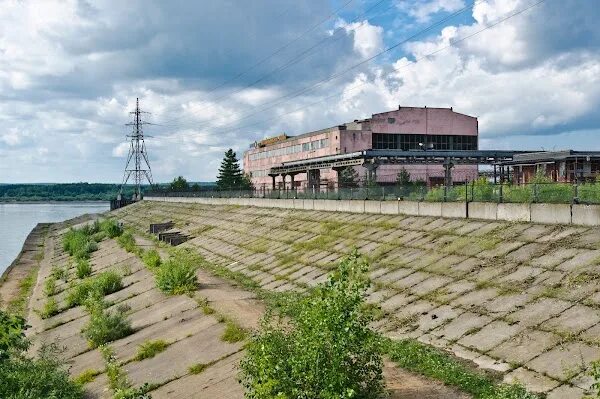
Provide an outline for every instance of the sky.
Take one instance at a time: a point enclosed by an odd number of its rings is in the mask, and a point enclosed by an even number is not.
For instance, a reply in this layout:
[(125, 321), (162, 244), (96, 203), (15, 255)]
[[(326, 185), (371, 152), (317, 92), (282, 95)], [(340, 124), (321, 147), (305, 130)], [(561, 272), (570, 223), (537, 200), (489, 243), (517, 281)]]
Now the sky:
[(126, 159), (128, 124), (137, 97), (145, 114), (144, 134), (155, 182), (167, 182), (181, 174), (190, 181), (214, 181), (223, 154), (231, 146), (240, 156), (253, 141), (283, 133), (293, 135), (332, 126), (403, 106), (453, 107), (458, 112), (478, 117), (481, 149), (563, 149), (600, 150), (600, 9), (595, 0), (249, 0), (188, 1), (134, 0), (0, 0), (0, 183), (75, 182), (121, 182)]

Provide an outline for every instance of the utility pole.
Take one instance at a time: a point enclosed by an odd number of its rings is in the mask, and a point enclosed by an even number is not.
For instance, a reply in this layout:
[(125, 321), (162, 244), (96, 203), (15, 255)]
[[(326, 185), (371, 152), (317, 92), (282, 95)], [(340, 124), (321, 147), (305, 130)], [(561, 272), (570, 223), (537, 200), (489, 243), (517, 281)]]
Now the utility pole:
[(119, 191), (118, 200), (122, 199), (122, 195), (124, 187), (132, 176), (132, 181), (135, 186), (134, 194), (132, 199), (136, 201), (141, 200), (142, 196), (141, 191), (141, 184), (145, 179), (151, 186), (153, 183), (151, 169), (149, 164), (142, 127), (148, 122), (143, 122), (140, 115), (149, 113), (140, 110), (139, 103), (139, 98), (136, 98), (136, 109), (130, 113), (133, 117), (133, 122), (125, 124), (132, 127), (132, 133), (126, 137), (131, 138), (129, 151), (126, 164), (122, 183)]

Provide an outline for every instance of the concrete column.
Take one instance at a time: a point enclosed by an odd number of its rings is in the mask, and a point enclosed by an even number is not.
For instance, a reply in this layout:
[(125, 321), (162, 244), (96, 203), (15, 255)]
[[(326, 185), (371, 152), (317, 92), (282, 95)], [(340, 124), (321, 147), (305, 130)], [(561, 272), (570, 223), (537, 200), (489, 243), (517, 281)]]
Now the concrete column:
[(275, 190), (276, 188), (276, 183), (275, 178), (276, 180), (276, 175), (271, 175), (272, 179), (272, 190)]
[(362, 165), (367, 169), (367, 179), (370, 181), (376, 182), (377, 180), (377, 176), (376, 172), (379, 165), (378, 163), (366, 163)]
[(451, 170), (454, 165), (448, 158), (444, 163), (445, 173), (445, 183), (446, 187), (450, 188), (452, 185), (452, 177)]
[(286, 178), (287, 174), (283, 173), (285, 174), (280, 175), (282, 176), (283, 184), (283, 190), (286, 191), (287, 189), (286, 182)]

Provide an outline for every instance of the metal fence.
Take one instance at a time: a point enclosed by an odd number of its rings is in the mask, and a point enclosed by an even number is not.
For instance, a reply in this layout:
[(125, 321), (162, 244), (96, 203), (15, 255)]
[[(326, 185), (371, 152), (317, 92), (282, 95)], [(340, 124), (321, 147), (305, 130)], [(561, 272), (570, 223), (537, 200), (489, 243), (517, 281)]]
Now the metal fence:
[(250, 190), (223, 190), (173, 191), (168, 189), (146, 192), (144, 196), (165, 197), (243, 198), (300, 199), (361, 200), (397, 200), (439, 202), (484, 202), (507, 203), (565, 203), (600, 204), (600, 183), (534, 183), (514, 185), (507, 183), (494, 183), (476, 181), (456, 184), (450, 187), (442, 186), (435, 187), (413, 184), (402, 186), (398, 185), (355, 187), (322, 187), (318, 189), (270, 189), (263, 187)]

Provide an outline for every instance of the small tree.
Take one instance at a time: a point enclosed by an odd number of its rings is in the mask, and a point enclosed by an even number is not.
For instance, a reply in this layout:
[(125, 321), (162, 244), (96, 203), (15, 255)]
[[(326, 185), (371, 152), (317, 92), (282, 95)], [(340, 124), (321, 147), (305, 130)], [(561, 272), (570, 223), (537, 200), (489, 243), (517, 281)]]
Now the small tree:
[(317, 287), (312, 293), (298, 301), (291, 301), (291, 320), (274, 322), (271, 310), (263, 321), (261, 331), (248, 344), (246, 357), (241, 361), (242, 382), (246, 390), (246, 398), (258, 399), (285, 398), (344, 398), (359, 398), (364, 399), (379, 398), (383, 392), (382, 363), (382, 345), (378, 337), (368, 326), (373, 320), (373, 312), (366, 311), (365, 302), (366, 292), (370, 284), (365, 274), (368, 268), (366, 262), (355, 251), (340, 262), (338, 269), (330, 276), (328, 282)]
[(401, 169), (397, 175), (396, 180), (397, 185), (401, 187), (406, 187), (410, 186), (412, 182), (411, 181), (410, 174), (405, 168), (401, 168)]
[(357, 172), (354, 167), (349, 166), (339, 171), (339, 184), (341, 188), (354, 188), (358, 187), (359, 176)]
[(199, 184), (198, 183), (194, 183), (191, 187), (192, 191), (196, 191), (196, 192), (201, 190), (201, 188)]
[(184, 191), (189, 189), (189, 184), (186, 179), (181, 176), (178, 176), (178, 177), (174, 179), (172, 183), (170, 185), (171, 190), (176, 191)]
[(219, 174), (217, 178), (217, 187), (221, 190), (230, 190), (239, 189), (243, 182), (243, 174), (241, 169), (235, 152), (230, 148), (226, 153), (219, 169)]

